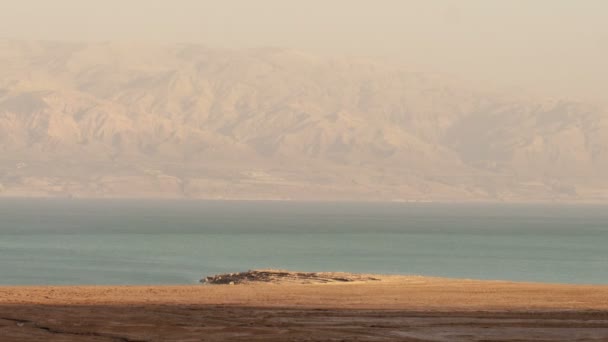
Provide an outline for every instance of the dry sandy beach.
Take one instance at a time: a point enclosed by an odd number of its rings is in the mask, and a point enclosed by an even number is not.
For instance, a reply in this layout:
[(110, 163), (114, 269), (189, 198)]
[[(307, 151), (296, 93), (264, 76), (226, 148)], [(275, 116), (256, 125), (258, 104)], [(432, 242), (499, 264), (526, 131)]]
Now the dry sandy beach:
[(301, 284), (294, 281), (283, 281), (237, 285), (163, 286), (133, 286), (0, 287), (0, 341), (331, 341), (608, 341), (608, 286), (561, 285), (449, 279), (412, 276), (374, 276), (377, 280)]

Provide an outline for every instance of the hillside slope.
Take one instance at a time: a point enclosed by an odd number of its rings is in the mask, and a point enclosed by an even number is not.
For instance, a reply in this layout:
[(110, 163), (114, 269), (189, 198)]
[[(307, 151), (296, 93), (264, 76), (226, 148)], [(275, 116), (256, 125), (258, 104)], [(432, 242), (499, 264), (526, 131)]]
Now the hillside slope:
[(608, 120), (607, 110), (586, 104), (518, 97), (496, 91), (470, 89), (442, 75), (408, 72), (369, 61), (321, 58), (290, 50), (268, 49), (233, 51), (186, 45), (166, 46), (137, 46), (122, 44), (85, 44), (0, 41), (0, 196), (151, 197), (205, 198), (407, 200), (602, 201), (608, 199)]

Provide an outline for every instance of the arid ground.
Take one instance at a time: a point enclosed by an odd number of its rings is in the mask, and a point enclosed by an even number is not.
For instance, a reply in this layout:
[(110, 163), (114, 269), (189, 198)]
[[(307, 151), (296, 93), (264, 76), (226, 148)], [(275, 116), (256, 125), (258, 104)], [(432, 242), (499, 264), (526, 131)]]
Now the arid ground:
[(559, 285), (447, 279), (411, 276), (374, 276), (377, 280), (301, 284), (293, 281), (228, 285), (122, 287), (110, 286), (84, 287), (0, 287), (0, 341), (298, 341), (608, 341), (608, 286)]

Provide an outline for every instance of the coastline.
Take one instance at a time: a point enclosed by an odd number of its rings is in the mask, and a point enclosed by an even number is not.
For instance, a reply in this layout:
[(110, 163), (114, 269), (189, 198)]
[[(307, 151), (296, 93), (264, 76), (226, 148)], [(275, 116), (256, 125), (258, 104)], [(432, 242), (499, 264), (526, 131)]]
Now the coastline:
[(233, 341), (422, 341), (608, 341), (608, 286), (548, 284), (437, 278), (417, 276), (374, 276), (381, 280), (303, 284), (284, 282), (258, 283), (239, 285), (125, 286), (0, 286), (0, 334), (4, 341)]
[(4, 193), (0, 192), (0, 200), (49, 200), (70, 201), (74, 200), (95, 201), (139, 201), (162, 202), (172, 201), (179, 202), (225, 202), (230, 203), (234, 202), (273, 203), (327, 203), (350, 204), (410, 204), (443, 205), (555, 205), (578, 206), (608, 206), (608, 198), (579, 198), (571, 199), (553, 198), (523, 199), (513, 198), (507, 199), (485, 198), (433, 198), (429, 199), (419, 198), (406, 199), (389, 197), (375, 198), (362, 197), (358, 198), (340, 197), (333, 198), (311, 197), (296, 197), (292, 198), (282, 197), (256, 197), (250, 196), (238, 197), (208, 197), (202, 196), (198, 197), (180, 196), (143, 196), (135, 195), (113, 196), (92, 196), (44, 194), (26, 194)]
[(26, 304), (31, 305), (135, 305), (144, 304), (167, 305), (233, 305), (263, 307), (334, 308), (418, 310), (456, 310), (460, 311), (477, 310), (608, 310), (608, 285), (582, 285), (518, 282), (495, 280), (456, 279), (421, 276), (371, 275), (378, 281), (362, 281), (303, 284), (284, 281), (230, 285), (135, 285), (118, 286), (96, 285), (74, 286), (0, 286), (0, 305)]

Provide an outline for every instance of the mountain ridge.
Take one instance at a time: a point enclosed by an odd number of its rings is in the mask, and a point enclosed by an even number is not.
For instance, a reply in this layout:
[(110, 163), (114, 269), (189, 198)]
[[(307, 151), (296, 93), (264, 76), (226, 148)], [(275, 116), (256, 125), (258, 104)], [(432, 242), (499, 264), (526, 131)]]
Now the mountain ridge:
[(320, 199), (442, 201), (602, 201), (608, 199), (608, 113), (605, 108), (578, 102), (520, 98), (498, 90), (472, 89), (440, 75), (410, 72), (378, 63), (352, 59), (322, 58), (286, 49), (221, 50), (192, 45), (158, 46), (133, 46), (109, 43), (8, 42), (0, 42), (0, 196), (121, 197), (157, 197), (227, 199)]

